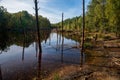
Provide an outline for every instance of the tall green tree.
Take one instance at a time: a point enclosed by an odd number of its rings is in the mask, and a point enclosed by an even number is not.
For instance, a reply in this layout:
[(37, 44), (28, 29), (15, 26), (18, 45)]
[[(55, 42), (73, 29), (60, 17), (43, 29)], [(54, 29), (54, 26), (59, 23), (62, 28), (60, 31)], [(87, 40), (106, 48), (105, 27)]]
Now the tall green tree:
[(114, 32), (115, 32), (118, 37), (120, 37), (120, 0), (107, 0), (106, 4), (107, 3), (106, 11), (106, 15), (109, 21), (109, 25)]
[(6, 9), (2, 6), (0, 6), (0, 27), (1, 29), (6, 27), (6, 24), (8, 20), (7, 19), (7, 9)]
[[(2, 6), (0, 6), (0, 50), (4, 50), (4, 48), (8, 47), (6, 46), (8, 39), (7, 31), (7, 27), (6, 23), (8, 22), (7, 17), (7, 10)], [(5, 41), (3, 38), (3, 37), (6, 39)]]
[[(8, 29), (12, 31), (14, 31), (12, 30), (20, 32), (24, 29), (29, 30), (35, 30), (36, 29), (35, 24), (35, 16), (34, 16), (30, 14), (26, 11), (21, 11), (17, 13), (8, 13), (6, 8), (5, 8), (2, 6), (0, 6), (0, 29), (2, 32), (4, 28)], [(46, 18), (39, 15), (39, 22), (40, 22), (39, 26), (43, 28), (50, 28), (51, 26), (51, 25), (50, 21)]]
[(107, 21), (105, 14), (106, 6), (106, 0), (92, 0), (88, 7), (88, 9), (86, 17), (86, 23), (89, 30), (93, 30), (94, 32), (94, 28), (96, 31), (105, 32), (107, 30), (106, 25), (108, 23), (108, 19)]

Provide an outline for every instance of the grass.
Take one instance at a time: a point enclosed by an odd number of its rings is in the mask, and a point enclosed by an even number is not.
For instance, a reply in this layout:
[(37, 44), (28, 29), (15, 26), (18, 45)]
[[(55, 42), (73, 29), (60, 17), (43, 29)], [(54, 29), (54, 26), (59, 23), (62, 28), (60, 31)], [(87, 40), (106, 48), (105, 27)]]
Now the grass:
[(89, 49), (93, 48), (93, 44), (90, 42), (85, 42), (84, 45), (85, 48)]
[(109, 36), (104, 36), (103, 39), (106, 40), (110, 40), (111, 38), (111, 36), (107, 35)]
[(61, 80), (59, 75), (57, 73), (56, 75), (55, 73), (54, 78), (53, 80)]

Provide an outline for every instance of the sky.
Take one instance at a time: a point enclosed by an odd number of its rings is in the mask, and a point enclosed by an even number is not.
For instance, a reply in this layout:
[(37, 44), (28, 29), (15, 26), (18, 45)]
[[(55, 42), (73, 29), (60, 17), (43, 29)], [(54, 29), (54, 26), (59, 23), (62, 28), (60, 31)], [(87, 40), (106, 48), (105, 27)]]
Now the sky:
[[(64, 15), (64, 19), (71, 18), (73, 17), (82, 15), (82, 0), (38, 0), (39, 3), (38, 4), (39, 9), (40, 7), (39, 11), (39, 15), (43, 15), (41, 16), (46, 17), (50, 20), (51, 23), (56, 23), (61, 21), (61, 16), (63, 11)], [(35, 14), (34, 7), (34, 1), (32, 0), (0, 0), (0, 6), (3, 6), (8, 9), (6, 10), (11, 13), (14, 13), (24, 10), (28, 11), (29, 13), (34, 15)], [(89, 4), (90, 0), (85, 0), (86, 6), (86, 11), (87, 9), (87, 5)]]

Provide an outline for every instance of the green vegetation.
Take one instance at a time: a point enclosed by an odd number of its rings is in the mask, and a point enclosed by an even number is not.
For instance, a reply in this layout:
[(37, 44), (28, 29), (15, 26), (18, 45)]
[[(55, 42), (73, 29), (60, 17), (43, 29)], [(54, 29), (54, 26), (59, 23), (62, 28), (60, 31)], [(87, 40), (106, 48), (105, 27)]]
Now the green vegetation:
[(89, 42), (85, 42), (87, 43), (84, 43), (84, 47), (89, 49), (93, 48), (93, 44)]
[[(100, 34), (100, 33), (104, 34), (109, 33), (115, 33), (117, 37), (120, 37), (120, 14), (119, 16), (120, 12), (120, 0), (91, 0), (91, 1), (88, 6), (88, 11), (87, 9), (85, 17), (86, 19), (86, 25), (85, 32), (94, 33), (96, 32)], [(64, 22), (64, 30), (77, 31), (82, 31), (82, 16), (78, 16), (80, 17), (75, 17), (71, 19), (66, 19)], [(60, 27), (61, 26), (61, 22), (59, 23), (55, 24)]]
[(54, 75), (54, 80), (60, 80), (60, 76), (57, 74)]
[[(6, 9), (2, 6), (0, 6), (0, 30), (2, 31), (6, 29), (8, 30), (17, 31), (19, 32), (23, 30), (23, 29), (30, 30), (35, 30), (36, 29), (35, 24), (35, 16), (34, 16), (30, 14), (26, 11), (21, 11), (17, 13), (13, 13), (12, 15), (12, 13), (8, 13), (7, 10), (8, 9)], [(40, 28), (50, 28), (51, 26), (50, 21), (48, 19), (41, 16), (39, 16), (39, 20), (40, 24), (39, 23)]]
[[(18, 45), (22, 45), (23, 39), (24, 35), (28, 35), (25, 37), (27, 38), (26, 43), (27, 43), (26, 47), (27, 46), (31, 44), (31, 42), (35, 41), (36, 38), (35, 37), (36, 32), (35, 34), (36, 26), (35, 21), (36, 19), (34, 18), (36, 17), (30, 14), (26, 11), (21, 11), (17, 13), (8, 13), (6, 8), (5, 8), (2, 6), (0, 6), (0, 50), (3, 50), (10, 46), (10, 45), (14, 43), (14, 44)], [(39, 17), (39, 24), (40, 22), (39, 27), (42, 29), (51, 28), (51, 26), (50, 22), (47, 18), (40, 16)], [(49, 33), (50, 33), (50, 30), (45, 33), (47, 33), (47, 37), (46, 35), (42, 30), (41, 32), (41, 40), (45, 39), (47, 38)], [(20, 42), (21, 40), (22, 42)]]
[[(70, 18), (65, 20), (64, 23), (64, 28), (62, 29), (67, 30), (78, 30), (82, 28), (80, 28), (82, 24), (81, 21), (82, 23), (82, 17), (81, 16), (79, 17), (75, 17), (71, 19)], [(56, 24), (55, 25), (60, 27), (62, 23), (61, 22)]]
[[(24, 34), (23, 33), (13, 32), (5, 32), (1, 34), (0, 35), (0, 51), (7, 51), (7, 48), (8, 50), (10, 46), (14, 44), (15, 45), (23, 47), (23, 43), (25, 43), (24, 47), (29, 47), (29, 44), (30, 46), (33, 42), (37, 42), (36, 36), (37, 36), (36, 32), (28, 32)], [(41, 30), (41, 42), (44, 41), (46, 41), (47, 40), (49, 36), (51, 31), (49, 30)]]

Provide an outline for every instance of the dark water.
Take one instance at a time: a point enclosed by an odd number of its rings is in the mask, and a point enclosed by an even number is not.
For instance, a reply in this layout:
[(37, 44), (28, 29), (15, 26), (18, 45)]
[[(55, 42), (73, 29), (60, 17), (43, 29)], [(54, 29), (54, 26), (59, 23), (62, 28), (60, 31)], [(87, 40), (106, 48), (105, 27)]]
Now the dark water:
[[(104, 77), (106, 76), (109, 78), (106, 80), (120, 80), (120, 66), (117, 66), (114, 62), (114, 60), (119, 60), (120, 54), (120, 49), (113, 49), (93, 50), (88, 51), (81, 59), (81, 56), (80, 49), (75, 46), (78, 46), (79, 44), (79, 37), (74, 35), (72, 36), (69, 34), (65, 34), (63, 38), (61, 35), (62, 34), (52, 33), (49, 31), (42, 31), (41, 39), (42, 53), (39, 53), (38, 49), (38, 45), (36, 37), (36, 33), (25, 33), (27, 34), (12, 33), (0, 34), (0, 80), (41, 80), (45, 78), (50, 74), (56, 70), (66, 65), (66, 66), (73, 65), (85, 65), (89, 66), (87, 70), (86, 68), (85, 70), (94, 72), (99, 73), (102, 75), (102, 73)], [(62, 46), (63, 44), (63, 48)]]
[[(53, 33), (49, 33), (43, 32), (41, 37), (42, 53), (38, 53), (38, 43), (36, 42), (35, 35), (30, 34), (32, 35), (25, 34), (27, 35), (21, 34), (23, 35), (12, 34), (6, 35), (8, 39), (6, 40), (1, 40), (3, 44), (4, 45), (1, 45), (0, 63), (0, 80), (33, 80), (37, 78), (43, 78), (49, 74), (56, 69), (60, 67), (62, 67), (62, 65), (69, 65), (74, 64), (78, 65), (81, 63), (80, 56), (80, 50), (76, 48), (72, 48), (73, 46), (77, 46), (79, 43), (73, 40), (69, 39), (68, 39), (64, 37), (64, 39), (60, 36), (60, 34)], [(63, 48), (63, 53), (62, 50), (62, 40), (64, 40)]]

